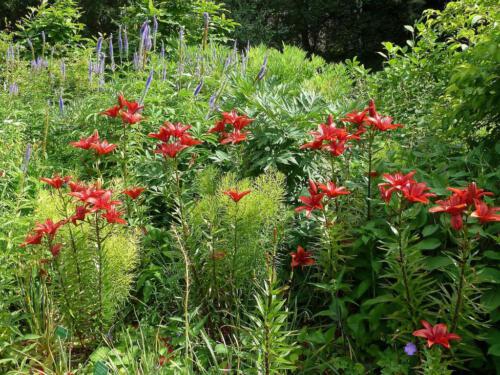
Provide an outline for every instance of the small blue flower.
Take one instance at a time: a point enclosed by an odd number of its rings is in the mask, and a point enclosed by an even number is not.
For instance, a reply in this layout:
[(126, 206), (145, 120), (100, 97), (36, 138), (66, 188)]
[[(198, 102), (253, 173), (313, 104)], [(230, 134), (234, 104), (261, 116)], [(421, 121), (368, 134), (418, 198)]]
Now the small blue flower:
[(408, 342), (404, 348), (405, 353), (409, 356), (412, 356), (416, 354), (417, 350), (417, 348), (415, 344), (411, 342)]

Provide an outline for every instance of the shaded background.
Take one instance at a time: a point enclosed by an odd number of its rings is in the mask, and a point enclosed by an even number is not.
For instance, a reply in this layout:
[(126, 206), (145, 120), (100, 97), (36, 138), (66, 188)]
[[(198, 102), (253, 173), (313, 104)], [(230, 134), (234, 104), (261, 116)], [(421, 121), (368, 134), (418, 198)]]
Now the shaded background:
[[(424, 10), (430, 8), (441, 9), (447, 1), (439, 0), (224, 0), (223, 2), (230, 13), (231, 17), (241, 24), (234, 36), (241, 44), (249, 41), (253, 44), (262, 43), (278, 48), (284, 43), (298, 45), (308, 52), (322, 56), (329, 61), (341, 61), (355, 56), (368, 67), (376, 68), (380, 66), (382, 59), (376, 52), (381, 50), (381, 42), (386, 41), (401, 44), (410, 36), (403, 26), (412, 23), (421, 16)], [(96, 35), (98, 31), (109, 32), (116, 29), (116, 21), (120, 15), (120, 7), (145, 0), (78, 0), (83, 12), (82, 22), (87, 26), (85, 31), (86, 35)], [(28, 11), (27, 7), (38, 5), (41, 0), (1, 0), (0, 5), (0, 26), (4, 28), (12, 25)], [(194, 0), (167, 0), (171, 3), (186, 3)], [(166, 0), (154, 1), (156, 5)]]

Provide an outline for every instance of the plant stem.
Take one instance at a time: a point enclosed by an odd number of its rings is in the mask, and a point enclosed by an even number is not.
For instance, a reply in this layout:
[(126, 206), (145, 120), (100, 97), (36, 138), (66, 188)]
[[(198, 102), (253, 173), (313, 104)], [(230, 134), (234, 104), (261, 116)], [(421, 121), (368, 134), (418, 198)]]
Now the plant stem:
[(100, 331), (101, 333), (103, 330), (103, 268), (102, 270), (103, 264), (103, 256), (102, 252), (103, 252), (99, 226), (98, 211), (95, 214), (95, 222), (96, 242), (98, 254), (98, 296), (99, 302), (98, 315)]
[(368, 174), (367, 179), (368, 177), (367, 194), (367, 220), (371, 220), (371, 199), (372, 171), (372, 149), (374, 137), (373, 131), (372, 133), (371, 131), (369, 136), (368, 143)]
[(333, 277), (337, 267), (336, 261), (334, 261), (333, 257), (334, 249), (334, 245), (328, 226), (328, 219), (325, 210), (321, 211), (323, 212), (324, 225), (323, 227), (326, 238), (327, 238), (329, 247), (328, 248), (328, 260), (332, 268), (332, 277)]
[(402, 238), (402, 223), (403, 225), (402, 216), (404, 199), (402, 195), (400, 198), (398, 213), (398, 223), (397, 221), (398, 229), (398, 240), (399, 262), (403, 278), (403, 282), (405, 291), (405, 297), (408, 307), (409, 314), (412, 321), (413, 328), (416, 328), (413, 320), (415, 316), (410, 292), (406, 263), (406, 259), (403, 251)]
[(128, 172), (127, 165), (127, 149), (128, 139), (125, 124), (122, 124), (122, 137), (121, 142), (123, 146), (122, 170), (123, 177), (123, 183), (126, 188), (127, 185)]
[[(184, 319), (185, 341), (186, 359), (190, 359), (190, 328), (189, 309), (190, 287), (190, 263), (187, 245), (187, 241), (189, 234), (189, 230), (184, 219), (184, 210), (182, 200), (182, 194), (180, 177), (178, 167), (178, 162), (177, 158), (174, 158), (174, 169), (177, 191), (177, 195), (180, 220), (182, 228), (182, 236), (177, 236), (177, 238), (180, 250), (184, 259), (185, 271), (185, 289), (183, 305), (184, 309)], [(177, 232), (174, 227), (175, 234)]]
[(467, 261), (469, 256), (470, 250), (470, 244), (468, 236), (467, 226), (464, 224), (463, 235), (462, 253), (460, 260), (460, 267), (459, 282), (457, 292), (457, 298), (453, 315), (451, 327), (452, 332), (456, 330), (458, 323), (459, 316), (462, 308), (463, 298), (463, 290), (465, 282), (465, 274), (467, 267)]

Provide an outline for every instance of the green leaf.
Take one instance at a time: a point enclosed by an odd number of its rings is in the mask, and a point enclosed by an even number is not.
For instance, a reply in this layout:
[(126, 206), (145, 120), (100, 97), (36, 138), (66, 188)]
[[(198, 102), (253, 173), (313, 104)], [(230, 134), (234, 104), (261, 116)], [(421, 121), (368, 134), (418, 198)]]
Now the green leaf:
[(444, 256), (437, 256), (435, 257), (426, 257), (424, 261), (427, 270), (431, 271), (436, 269), (445, 267), (450, 265), (454, 262), (448, 257)]
[(409, 32), (414, 33), (414, 28), (412, 26), (408, 25), (404, 25), (404, 28), (409, 31)]
[(365, 307), (382, 303), (391, 302), (395, 299), (394, 298), (392, 295), (384, 295), (371, 299), (367, 300), (361, 305), (364, 307)]
[(220, 354), (227, 354), (228, 352), (226, 345), (220, 343), (216, 345), (214, 349), (215, 353)]
[(422, 231), (422, 235), (425, 237), (427, 237), (433, 234), (439, 229), (439, 225), (435, 224), (431, 224), (433, 225), (428, 225), (424, 227)]
[(437, 248), (441, 245), (441, 241), (439, 239), (435, 238), (427, 238), (417, 243), (414, 247), (421, 250), (432, 250)]
[(500, 344), (495, 344), (491, 346), (490, 346), (488, 350), (488, 354), (494, 356), (499, 356), (500, 358)]
[(58, 338), (63, 339), (63, 340), (68, 338), (69, 336), (69, 332), (65, 327), (61, 326), (57, 326), (55, 330), (55, 334)]
[(494, 268), (488, 267), (487, 267), (478, 271), (478, 281), (480, 282), (495, 283), (500, 284), (500, 270)]
[(105, 362), (101, 361), (99, 361), (95, 363), (94, 368), (93, 375), (107, 375), (108, 373), (108, 368)]
[(484, 256), (490, 259), (496, 260), (500, 260), (500, 252), (492, 250), (489, 250), (484, 252)]
[(485, 309), (490, 312), (496, 309), (500, 306), (500, 286), (495, 286), (495, 287), (485, 292), (484, 293), (481, 298), (481, 302)]

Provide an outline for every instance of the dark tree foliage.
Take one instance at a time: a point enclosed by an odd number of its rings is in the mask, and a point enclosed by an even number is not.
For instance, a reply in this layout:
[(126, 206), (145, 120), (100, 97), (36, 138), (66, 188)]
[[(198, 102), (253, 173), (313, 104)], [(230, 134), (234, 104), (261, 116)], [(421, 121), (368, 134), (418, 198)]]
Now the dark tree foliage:
[(331, 61), (337, 61), (356, 56), (368, 66), (380, 66), (382, 59), (375, 53), (381, 49), (381, 42), (388, 41), (401, 44), (409, 37), (402, 26), (415, 22), (425, 8), (441, 8), (446, 1), (430, 0), (410, 0), (406, 1), (396, 0), (226, 0), (227, 7), (231, 10), (232, 17), (241, 24), (236, 36), (241, 41), (262, 42), (278, 48), (284, 43), (295, 44), (312, 53), (320, 55)]
[[(380, 50), (382, 41), (390, 41), (401, 45), (409, 37), (402, 26), (410, 24), (419, 17), (425, 8), (442, 8), (447, 1), (433, 0), (253, 0), (223, 0), (234, 19), (241, 24), (235, 35), (241, 44), (249, 41), (253, 44), (264, 43), (280, 49), (283, 43), (298, 45), (311, 54), (321, 55), (330, 61), (339, 61), (357, 56), (360, 61), (371, 67), (380, 67), (382, 59), (376, 52)], [(81, 21), (87, 26), (85, 35), (95, 35), (99, 32), (110, 32), (116, 28), (114, 23), (120, 16), (120, 7), (133, 4), (134, 0), (78, 0), (83, 13)], [(27, 7), (39, 4), (41, 0), (0, 0), (0, 24), (2, 28), (13, 23), (27, 12)]]

